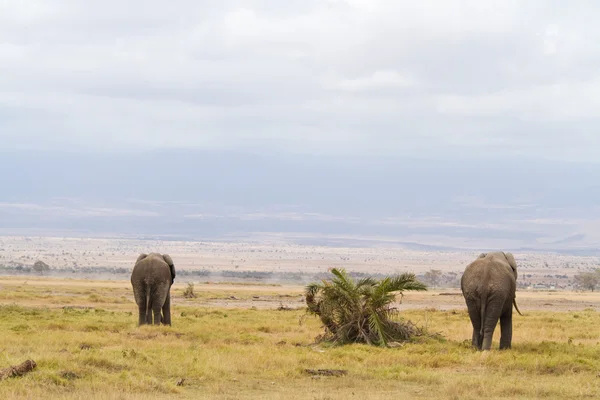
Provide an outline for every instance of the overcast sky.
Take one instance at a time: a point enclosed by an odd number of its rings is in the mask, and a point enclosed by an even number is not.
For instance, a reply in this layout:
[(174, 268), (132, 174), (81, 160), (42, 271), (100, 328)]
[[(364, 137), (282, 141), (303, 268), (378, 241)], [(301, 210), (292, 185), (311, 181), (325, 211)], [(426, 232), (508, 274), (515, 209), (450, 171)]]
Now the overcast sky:
[(600, 6), (594, 1), (503, 0), (440, 1), (412, 0), (261, 0), (254, 1), (144, 0), (5, 0), (0, 3), (0, 137), (3, 149), (83, 149), (114, 150), (168, 147), (221, 147), (290, 149), (299, 152), (338, 153), (401, 154), (416, 150), (424, 154), (491, 152), (595, 161), (600, 147), (600, 26), (597, 22)]

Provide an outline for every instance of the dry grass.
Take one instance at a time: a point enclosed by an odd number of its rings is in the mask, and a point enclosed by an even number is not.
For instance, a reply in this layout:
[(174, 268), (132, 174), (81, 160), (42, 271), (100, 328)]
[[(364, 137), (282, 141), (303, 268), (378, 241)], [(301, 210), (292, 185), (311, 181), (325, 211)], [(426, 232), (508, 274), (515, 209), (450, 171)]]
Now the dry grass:
[[(3, 285), (0, 292), (0, 351), (0, 368), (17, 364), (30, 357), (38, 363), (37, 370), (25, 376), (0, 382), (0, 398), (82, 398), (107, 399), (124, 398), (311, 399), (362, 398), (446, 399), (555, 398), (578, 399), (600, 397), (600, 315), (594, 310), (571, 312), (528, 312), (525, 317), (515, 317), (513, 350), (478, 353), (469, 347), (470, 325), (466, 311), (409, 310), (401, 315), (432, 332), (440, 332), (445, 339), (410, 343), (398, 348), (375, 348), (364, 345), (333, 347), (311, 345), (321, 331), (318, 320), (298, 310), (288, 311), (202, 307), (183, 300), (181, 292), (174, 297), (173, 327), (136, 327), (135, 305), (129, 288), (73, 280), (70, 286), (43, 285), (43, 280), (36, 285)], [(199, 285), (196, 290), (201, 299), (223, 295), (241, 297), (254, 295), (253, 290), (209, 291)], [(345, 376), (312, 378), (303, 372), (307, 369), (343, 369), (349, 372)], [(176, 385), (184, 377), (183, 387)], [(497, 349), (498, 331), (494, 345)]]

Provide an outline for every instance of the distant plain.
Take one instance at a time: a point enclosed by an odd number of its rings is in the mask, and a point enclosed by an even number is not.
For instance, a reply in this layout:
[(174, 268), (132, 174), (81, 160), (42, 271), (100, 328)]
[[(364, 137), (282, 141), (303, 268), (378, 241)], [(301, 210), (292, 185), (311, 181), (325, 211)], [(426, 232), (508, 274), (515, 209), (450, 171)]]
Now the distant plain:
[[(305, 399), (388, 398), (392, 396), (410, 399), (549, 398), (583, 399), (600, 397), (600, 346), (600, 293), (565, 290), (517, 290), (517, 300), (525, 316), (514, 316), (513, 350), (483, 354), (470, 349), (471, 326), (460, 290), (455, 287), (432, 287), (426, 292), (405, 292), (394, 305), (400, 312), (399, 316), (410, 320), (438, 338), (417, 337), (415, 341), (386, 349), (357, 345), (333, 347), (315, 341), (322, 329), (317, 319), (306, 314), (303, 293), (305, 280), (326, 277), (330, 267), (342, 267), (359, 274), (384, 274), (409, 271), (420, 275), (434, 268), (460, 276), (465, 265), (477, 256), (477, 252), (443, 251), (418, 251), (397, 245), (364, 247), (299, 245), (282, 241), (258, 242), (225, 242), (158, 240), (119, 238), (29, 237), (5, 236), (0, 237), (0, 260), (5, 275), (0, 277), (0, 367), (18, 364), (28, 358), (36, 360), (38, 369), (23, 377), (0, 381), (0, 397), (8, 399), (30, 397), (116, 399), (161, 398), (251, 399)], [(172, 254), (179, 272), (172, 289), (173, 327), (137, 327), (137, 310), (128, 276), (138, 253), (152, 251)], [(597, 258), (533, 252), (516, 254), (522, 276), (568, 276), (597, 267)], [(311, 376), (307, 369), (338, 369), (346, 371), (343, 377)], [(36, 272), (29, 267), (39, 259), (50, 265), (50, 271)], [(196, 297), (187, 299), (182, 293), (192, 283)], [(285, 277), (301, 273), (303, 278), (294, 282)], [(205, 275), (185, 274), (200, 270), (209, 272)], [(493, 346), (497, 349), (499, 332), (497, 328)], [(248, 271), (250, 275), (234, 275), (230, 272)]]

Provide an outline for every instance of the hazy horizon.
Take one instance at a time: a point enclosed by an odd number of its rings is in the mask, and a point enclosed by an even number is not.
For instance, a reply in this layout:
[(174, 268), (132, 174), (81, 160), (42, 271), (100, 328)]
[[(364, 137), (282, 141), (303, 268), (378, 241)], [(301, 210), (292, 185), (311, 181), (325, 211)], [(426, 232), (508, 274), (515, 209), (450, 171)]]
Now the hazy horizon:
[(281, 154), (255, 154), (240, 151), (171, 150), (114, 154), (35, 152), (0, 153), (0, 169), (14, 172), (0, 176), (0, 193), (0, 214), (3, 221), (2, 234), (13, 232), (77, 233), (175, 237), (203, 239), (243, 238), (280, 233), (299, 241), (327, 243), (328, 239), (345, 237), (349, 243), (357, 239), (410, 243), (449, 248), (525, 248), (555, 250), (593, 249), (597, 246), (599, 221), (591, 217), (597, 212), (600, 199), (600, 169), (591, 164), (549, 161), (519, 158), (480, 157), (430, 160), (416, 157), (354, 157)]
[(2, 2), (0, 10), (0, 233), (152, 235), (218, 239), (285, 235), (296, 240), (364, 239), (452, 248), (524, 248), (595, 252), (600, 246), (600, 136), (594, 131), (600, 121), (600, 84), (596, 3), (550, 4), (544, 1), (506, 2), (465, 0), (458, 2), (370, 0), (224, 1), (214, 2), (177, 0), (169, 4), (131, 0), (126, 8), (113, 0), (83, 3), (61, 0), (50, 2)]

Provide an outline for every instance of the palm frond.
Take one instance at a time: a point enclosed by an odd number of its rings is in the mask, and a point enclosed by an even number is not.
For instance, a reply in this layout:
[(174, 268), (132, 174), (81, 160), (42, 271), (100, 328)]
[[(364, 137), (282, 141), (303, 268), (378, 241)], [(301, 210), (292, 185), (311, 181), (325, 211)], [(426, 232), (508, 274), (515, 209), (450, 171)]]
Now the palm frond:
[(373, 310), (369, 310), (371, 311), (368, 316), (369, 324), (371, 331), (376, 335), (377, 339), (377, 343), (383, 346), (387, 346), (387, 335), (385, 323), (383, 318), (379, 314), (379, 313)]
[(356, 288), (356, 284), (353, 280), (344, 269), (331, 268), (331, 273), (336, 277), (331, 280), (335, 285), (347, 292), (350, 293), (354, 292)]
[(318, 302), (317, 297), (318, 293), (322, 290), (323, 286), (317, 283), (313, 283), (306, 286), (305, 291), (305, 300), (308, 308), (310, 312), (315, 313), (318, 311)]
[(361, 279), (356, 283), (356, 287), (359, 289), (361, 289), (366, 286), (369, 287), (375, 286), (377, 284), (377, 280), (374, 279), (370, 277), (366, 277)]
[(412, 273), (405, 273), (395, 276), (389, 277), (389, 282), (386, 290), (393, 291), (423, 291), (427, 290), (427, 285), (417, 280), (415, 275)]

